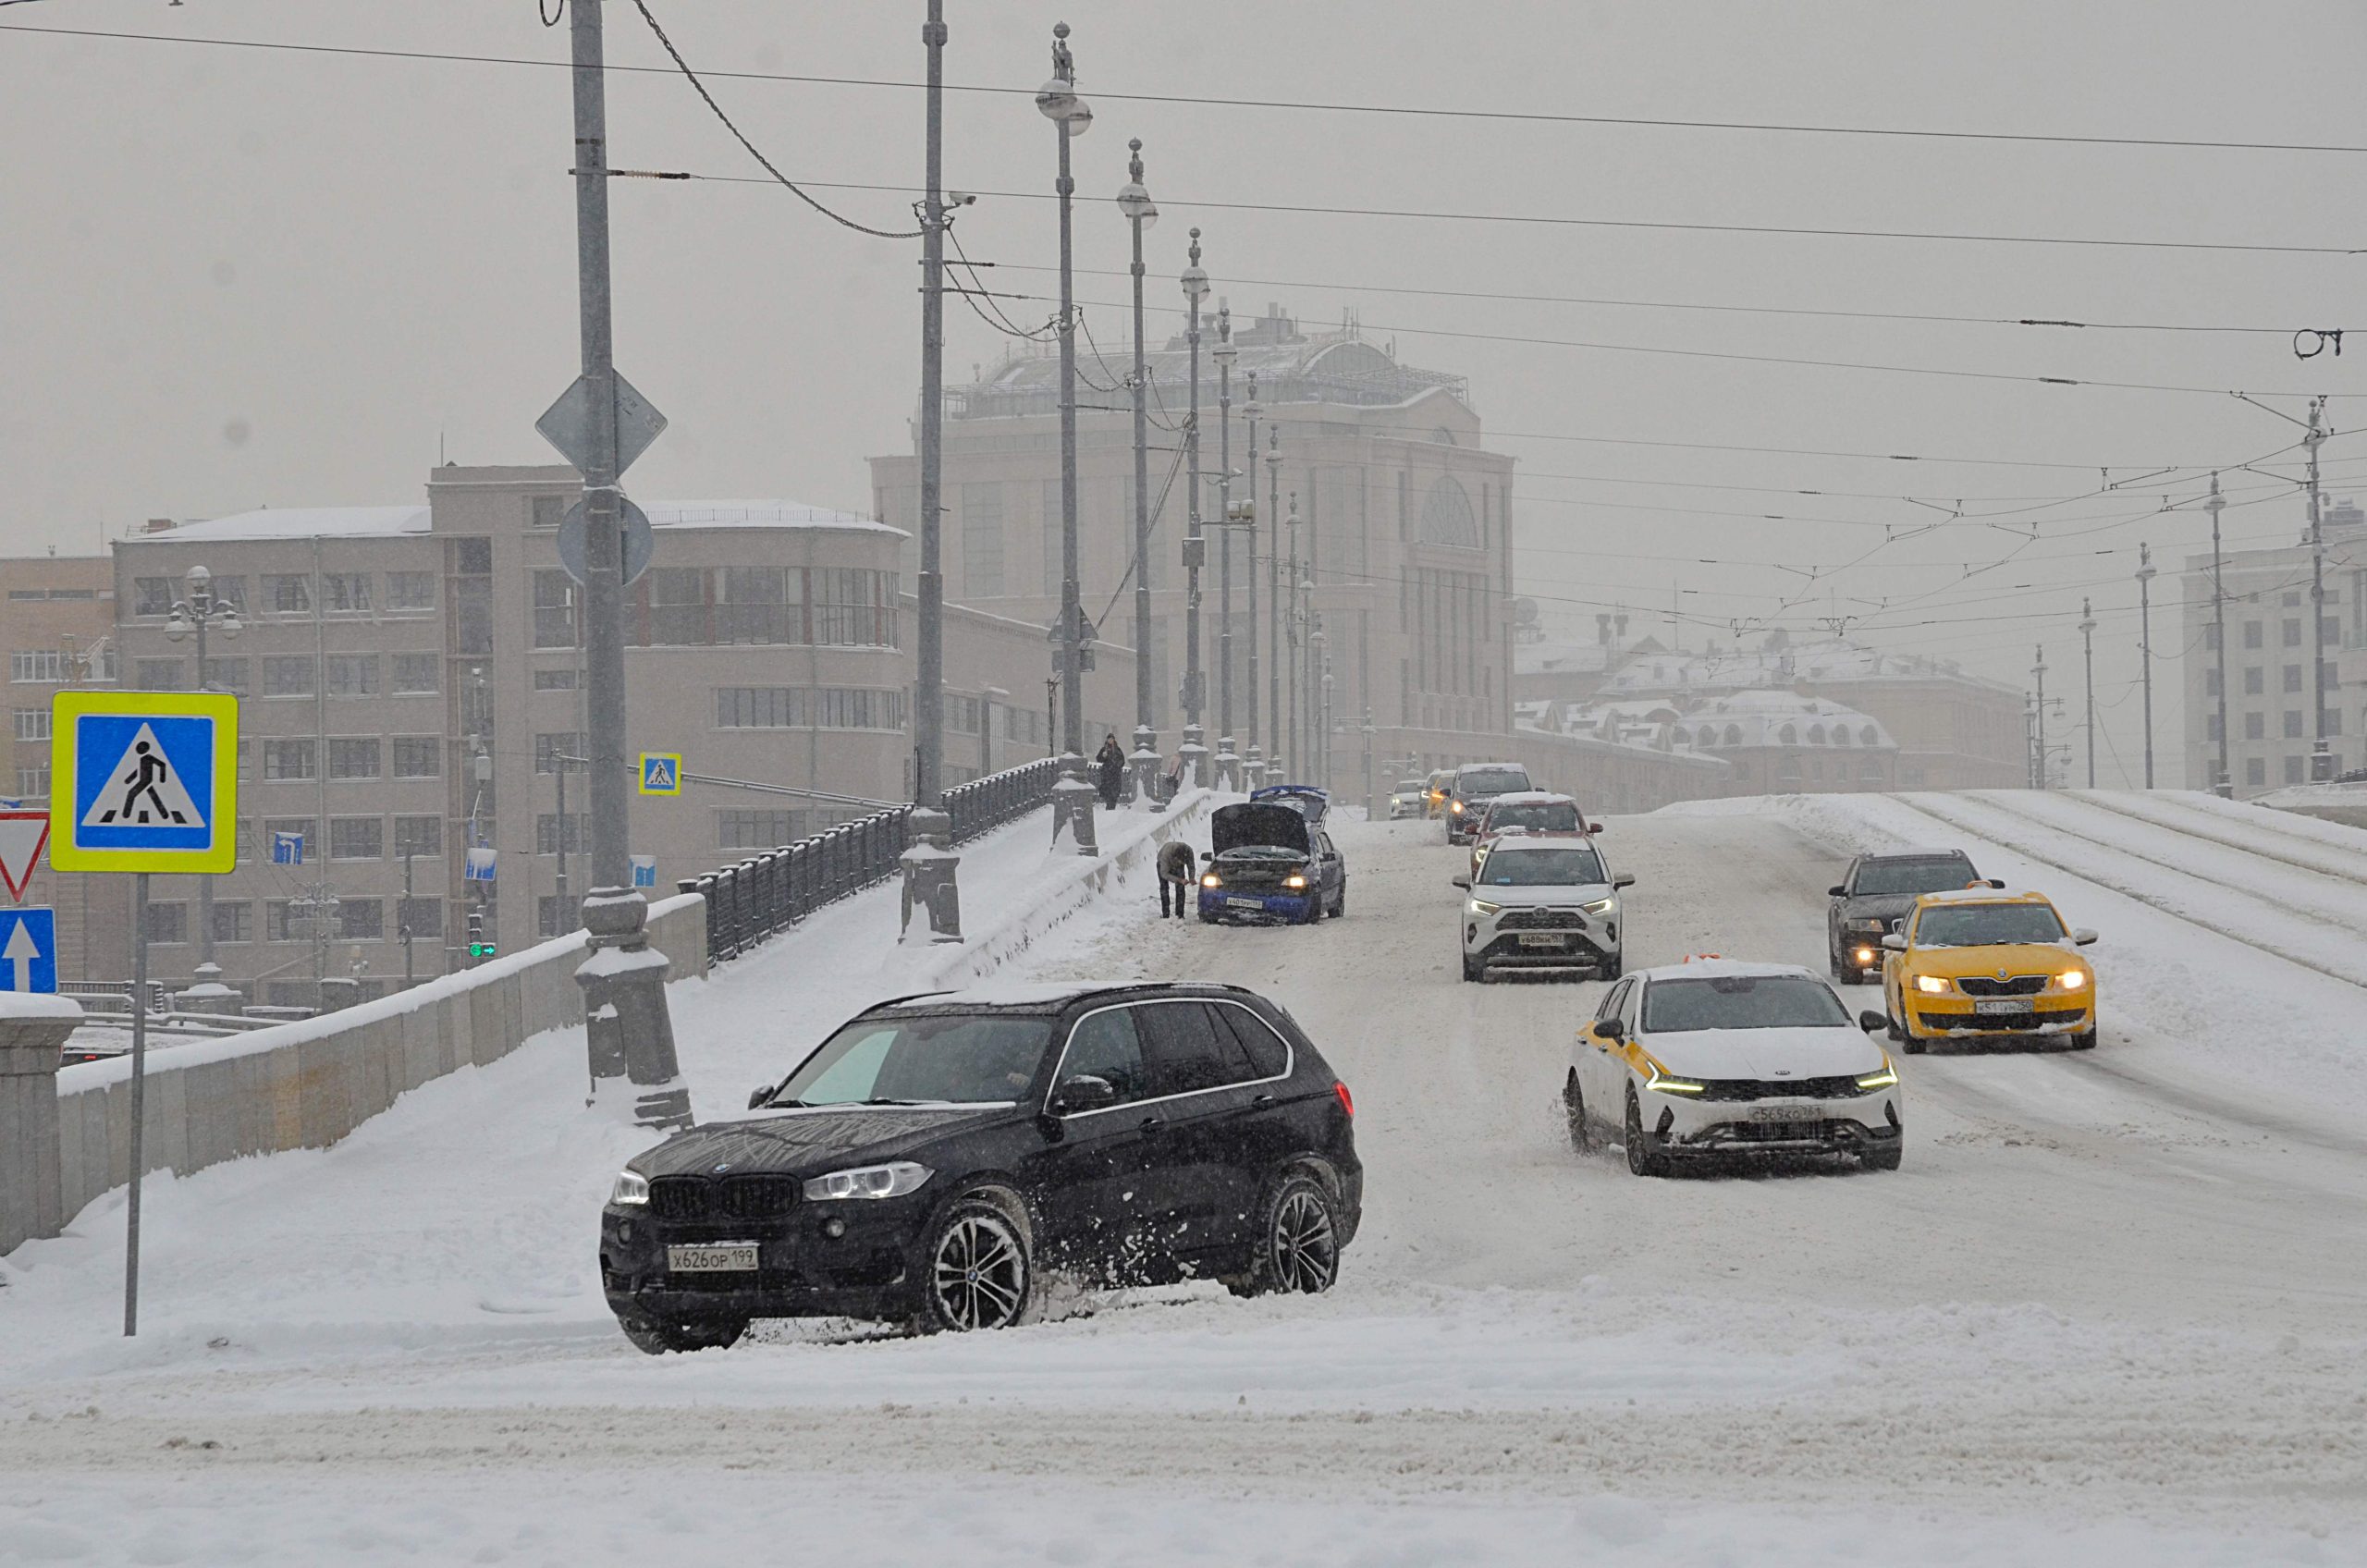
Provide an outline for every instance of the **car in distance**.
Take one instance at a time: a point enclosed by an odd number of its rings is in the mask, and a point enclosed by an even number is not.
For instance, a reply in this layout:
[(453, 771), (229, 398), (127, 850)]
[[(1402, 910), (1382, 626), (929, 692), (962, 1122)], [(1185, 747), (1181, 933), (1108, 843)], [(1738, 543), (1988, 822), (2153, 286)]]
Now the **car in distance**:
[(1495, 839), (1482, 861), (1477, 876), (1453, 877), (1453, 884), (1466, 894), (1459, 920), (1463, 979), (1481, 982), (1490, 968), (1563, 968), (1608, 979), (1621, 974), (1624, 947), (1621, 890), (1634, 884), (1633, 876), (1610, 874), (1596, 845), (1585, 839), (1549, 839), (1517, 836)]
[(2096, 983), (2092, 967), (2070, 949), (2095, 942), (2093, 930), (2068, 928), (2051, 901), (2036, 892), (2006, 893), (1980, 888), (1926, 894), (1918, 899), (1901, 931), (1885, 935), (1883, 980), (1888, 1031), (1907, 1054), (1920, 1054), (1933, 1041), (2063, 1038), (2072, 1049), (2091, 1049), (2098, 1043)]
[(1483, 808), (1472, 838), (1472, 875), (1476, 879), (1487, 843), (1502, 835), (1557, 835), (1568, 838), (1601, 832), (1601, 824), (1588, 822), (1574, 798), (1554, 792), (1531, 790), (1497, 796)]
[(1490, 762), (1463, 765), (1455, 769), (1447, 792), (1444, 814), (1447, 840), (1452, 845), (1470, 842), (1482, 809), (1496, 797), (1508, 793), (1530, 791), (1534, 787), (1525, 768), (1517, 763)]
[(1447, 803), (1452, 789), (1454, 769), (1450, 768), (1433, 770), (1429, 774), (1426, 787), (1428, 814), (1432, 819), (1442, 818), (1447, 813)]
[(1830, 983), (1797, 966), (1700, 959), (1638, 971), (1613, 987), (1575, 1042), (1563, 1092), (1570, 1137), (1582, 1152), (1599, 1137), (1622, 1144), (1630, 1170), (1638, 1176), (1665, 1175), (1681, 1161), (1735, 1156), (1853, 1156), (1869, 1170), (1896, 1170), (1903, 1152), (1903, 1097), (1895, 1066), (1866, 1032), (1882, 1026), (1881, 1015), (1868, 1011), (1854, 1021)]
[(601, 1219), (600, 1265), (607, 1299), (631, 1342), (651, 1354), (730, 1345), (756, 1317), (849, 1316), (945, 1331), (1003, 1328), (1024, 1319), (1048, 1268), (1110, 1285), (1214, 1277), (1240, 1294), (1327, 1290), (1359, 1224), (1362, 1184), (1348, 1091), (1288, 1013), (1255, 993), (1230, 986), (1122, 983), (999, 987), (905, 998), (871, 1007), (838, 1029), (782, 1080), (751, 1095), (749, 1118), (687, 1131), (634, 1158), (618, 1176)]
[(1220, 807), (1211, 817), (1211, 845), (1199, 883), (1198, 917), (1205, 923), (1306, 924), (1344, 913), (1346, 877), (1344, 860), (1322, 825), (1328, 814), (1328, 796), (1306, 786), (1277, 786), (1254, 791), (1250, 801)]
[(1425, 816), (1428, 809), (1428, 788), (1425, 780), (1418, 778), (1405, 778), (1397, 783), (1389, 800), (1389, 819), (1392, 821)]
[(1945, 848), (1858, 855), (1851, 863), (1842, 881), (1829, 889), (1828, 951), (1834, 979), (1844, 984), (1860, 984), (1882, 968), (1881, 937), (1897, 929), (1920, 894), (1981, 886), (2002, 888), (2003, 883), (1984, 882), (1964, 851)]

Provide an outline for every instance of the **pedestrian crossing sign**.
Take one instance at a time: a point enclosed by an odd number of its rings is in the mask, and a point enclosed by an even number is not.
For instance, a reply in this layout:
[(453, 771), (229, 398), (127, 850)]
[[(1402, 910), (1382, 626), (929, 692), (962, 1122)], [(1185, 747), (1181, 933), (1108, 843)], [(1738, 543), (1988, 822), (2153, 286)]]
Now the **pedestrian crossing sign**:
[(639, 760), (641, 777), (640, 792), (648, 795), (678, 795), (681, 793), (681, 758), (680, 754), (667, 753), (641, 753)]
[(239, 699), (227, 693), (68, 692), (53, 699), (51, 864), (60, 872), (228, 873), (235, 866)]

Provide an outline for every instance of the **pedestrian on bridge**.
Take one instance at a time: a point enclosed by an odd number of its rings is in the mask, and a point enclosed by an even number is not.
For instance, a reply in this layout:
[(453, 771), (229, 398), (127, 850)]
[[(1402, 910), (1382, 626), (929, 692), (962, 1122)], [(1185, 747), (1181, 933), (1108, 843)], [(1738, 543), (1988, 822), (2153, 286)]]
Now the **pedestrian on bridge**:
[(1125, 775), (1126, 755), (1112, 731), (1106, 735), (1104, 743), (1096, 754), (1095, 761), (1098, 768), (1099, 794), (1103, 809), (1114, 810), (1119, 805)]

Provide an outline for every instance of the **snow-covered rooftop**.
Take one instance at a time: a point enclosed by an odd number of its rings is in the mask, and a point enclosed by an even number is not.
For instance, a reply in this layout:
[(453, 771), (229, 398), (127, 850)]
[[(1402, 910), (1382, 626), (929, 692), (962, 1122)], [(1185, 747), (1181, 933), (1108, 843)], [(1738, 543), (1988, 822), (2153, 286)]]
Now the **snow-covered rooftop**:
[[(264, 508), (181, 525), (141, 539), (178, 542), (243, 541), (323, 537), (357, 538), (426, 534), (430, 530), (431, 510), (426, 505)], [(904, 532), (862, 515), (786, 499), (727, 499), (642, 502), (653, 528), (821, 528), (884, 533), (900, 535)]]
[(1952, 661), (1891, 654), (1845, 639), (1835, 638), (1771, 648), (1728, 649), (1704, 654), (1657, 652), (1632, 658), (1605, 681), (1605, 692), (1634, 693), (1720, 691), (1791, 686), (1797, 682), (1884, 680), (1952, 680), (1994, 684), (1967, 674)]

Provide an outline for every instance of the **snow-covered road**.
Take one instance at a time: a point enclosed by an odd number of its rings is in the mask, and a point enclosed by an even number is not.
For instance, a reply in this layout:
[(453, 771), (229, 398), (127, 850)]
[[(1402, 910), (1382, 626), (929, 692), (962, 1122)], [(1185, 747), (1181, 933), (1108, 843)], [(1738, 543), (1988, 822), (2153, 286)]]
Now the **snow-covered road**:
[[(1457, 979), (1448, 878), (1464, 862), (1427, 824), (1344, 825), (1352, 914), (1315, 929), (1228, 930), (1157, 921), (1147, 878), (1033, 946), (1016, 968), (1031, 976), (1204, 975), (1270, 991), (1307, 1025), (1356, 1093), (1368, 1219), (1331, 1296), (1245, 1304), (1192, 1289), (1074, 1303), (1058, 1322), (987, 1338), (862, 1341), (785, 1326), (730, 1353), (645, 1360), (614, 1335), (589, 1265), (593, 1210), (629, 1139), (579, 1111), (580, 1040), (564, 1035), (417, 1092), (337, 1148), (237, 1163), (151, 1192), (153, 1338), (110, 1339), (121, 1219), (108, 1207), (10, 1260), (0, 1299), (0, 1560), (738, 1562), (778, 1541), (874, 1562), (1141, 1561), (1356, 1562), (2339, 1563), (2367, 1561), (2367, 1083), (2346, 852), (2367, 864), (2367, 834), (2329, 840), (2173, 796), (2108, 803), (1956, 797), (1788, 800), (1614, 821), (1604, 841), (1617, 869), (1634, 872), (1630, 966), (1704, 950), (1822, 963), (1822, 893), (1852, 846), (1962, 841), (1985, 871), (2053, 891), (2075, 923), (2096, 925), (2104, 1041), (2095, 1053), (1909, 1058), (1910, 1141), (1904, 1170), (1636, 1182), (1615, 1159), (1569, 1151), (1554, 1098), (1571, 1032), (1600, 986)], [(676, 996), (686, 1061), (709, 1115), (891, 981), (824, 917), (808, 931)]]

